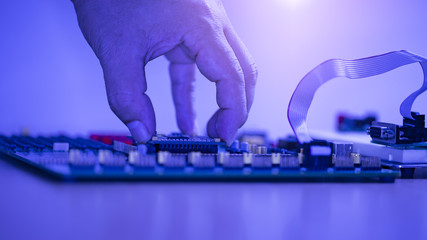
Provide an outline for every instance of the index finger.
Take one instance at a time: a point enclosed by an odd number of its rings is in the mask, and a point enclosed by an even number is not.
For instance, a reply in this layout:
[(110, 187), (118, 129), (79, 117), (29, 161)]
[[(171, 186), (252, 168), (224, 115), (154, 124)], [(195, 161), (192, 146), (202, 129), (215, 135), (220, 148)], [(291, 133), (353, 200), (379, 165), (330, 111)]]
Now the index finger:
[(230, 144), (234, 139), (238, 129), (243, 125), (247, 118), (247, 103), (245, 89), (245, 84), (243, 72), (239, 62), (233, 50), (227, 41), (223, 32), (214, 32), (217, 34), (210, 34), (201, 38), (194, 38), (190, 40), (184, 41), (184, 45), (194, 52), (196, 63), (201, 73), (208, 79), (216, 84), (216, 98), (219, 109), (208, 122), (207, 130), (209, 137), (218, 137)]
[(155, 120), (154, 111), (150, 98), (145, 94), (147, 87), (145, 76), (144, 64), (142, 59), (125, 52), (118, 52), (108, 58), (101, 58), (100, 60), (103, 70), (109, 104), (112, 110), (129, 129), (132, 135), (137, 143), (144, 143), (152, 137), (155, 131)]

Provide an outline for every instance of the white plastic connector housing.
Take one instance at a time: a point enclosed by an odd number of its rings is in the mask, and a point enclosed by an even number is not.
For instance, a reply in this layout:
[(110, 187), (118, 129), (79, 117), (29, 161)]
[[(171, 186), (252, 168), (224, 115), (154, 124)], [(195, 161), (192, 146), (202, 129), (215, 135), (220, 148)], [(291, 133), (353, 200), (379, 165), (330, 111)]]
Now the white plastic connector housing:
[(65, 152), (69, 151), (69, 143), (63, 142), (55, 142), (53, 145), (53, 151), (58, 151)]

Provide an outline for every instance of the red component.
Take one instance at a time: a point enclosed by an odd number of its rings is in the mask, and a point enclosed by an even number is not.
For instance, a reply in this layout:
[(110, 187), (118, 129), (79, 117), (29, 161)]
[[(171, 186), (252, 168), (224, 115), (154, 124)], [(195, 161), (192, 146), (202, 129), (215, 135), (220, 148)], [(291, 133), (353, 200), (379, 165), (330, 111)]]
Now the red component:
[(341, 124), (344, 122), (345, 118), (345, 116), (343, 115), (339, 115), (338, 118), (338, 123)]
[(131, 145), (133, 145), (133, 140), (130, 138), (126, 136), (118, 135), (107, 135), (91, 134), (90, 137), (90, 139), (101, 142), (105, 144), (112, 145), (114, 141), (118, 141), (121, 142)]

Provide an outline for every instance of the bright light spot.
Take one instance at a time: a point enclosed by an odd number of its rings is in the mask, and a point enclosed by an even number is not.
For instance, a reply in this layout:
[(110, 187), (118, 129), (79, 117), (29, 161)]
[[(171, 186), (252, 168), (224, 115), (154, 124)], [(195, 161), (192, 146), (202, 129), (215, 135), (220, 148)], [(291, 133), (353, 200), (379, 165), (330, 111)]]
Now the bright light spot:
[(305, 5), (306, 5), (309, 0), (275, 0), (277, 1), (282, 5), (290, 9), (296, 9), (301, 7)]

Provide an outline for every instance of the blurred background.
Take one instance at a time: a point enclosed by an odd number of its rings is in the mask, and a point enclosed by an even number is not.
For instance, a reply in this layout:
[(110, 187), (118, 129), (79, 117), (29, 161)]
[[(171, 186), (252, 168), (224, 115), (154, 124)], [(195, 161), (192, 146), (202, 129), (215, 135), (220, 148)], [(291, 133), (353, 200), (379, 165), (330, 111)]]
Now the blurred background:
[[(292, 133), (285, 113), (293, 91), (302, 77), (315, 66), (330, 58), (355, 59), (404, 49), (427, 57), (427, 26), (426, 1), (376, 0), (270, 0), (258, 1), (236, 0), (223, 0), (230, 19), (256, 60), (259, 70), (259, 76), (254, 105), (244, 129), (266, 131), (272, 139)], [(102, 71), (97, 59), (80, 32), (72, 3), (68, 0), (16, 0), (0, 2), (0, 134), (16, 134), (27, 128), (32, 134), (54, 134), (58, 133), (85, 134), (92, 132), (127, 132), (126, 128), (109, 109), (104, 88)], [(356, 115), (363, 115), (367, 112), (376, 112), (379, 120), (401, 124), (402, 119), (399, 113), (400, 102), (422, 85), (422, 72), (418, 64), (413, 64), (380, 76), (358, 80), (336, 79), (325, 84), (317, 93), (308, 115), (308, 129), (334, 131), (338, 111)], [(168, 63), (163, 56), (149, 63), (147, 67), (148, 93), (155, 107), (158, 132), (167, 133), (177, 130), (168, 74)], [(198, 73), (196, 88), (196, 106), (199, 124), (203, 132), (207, 121), (216, 109), (214, 85)], [(414, 103), (413, 110), (427, 114), (426, 93)]]

